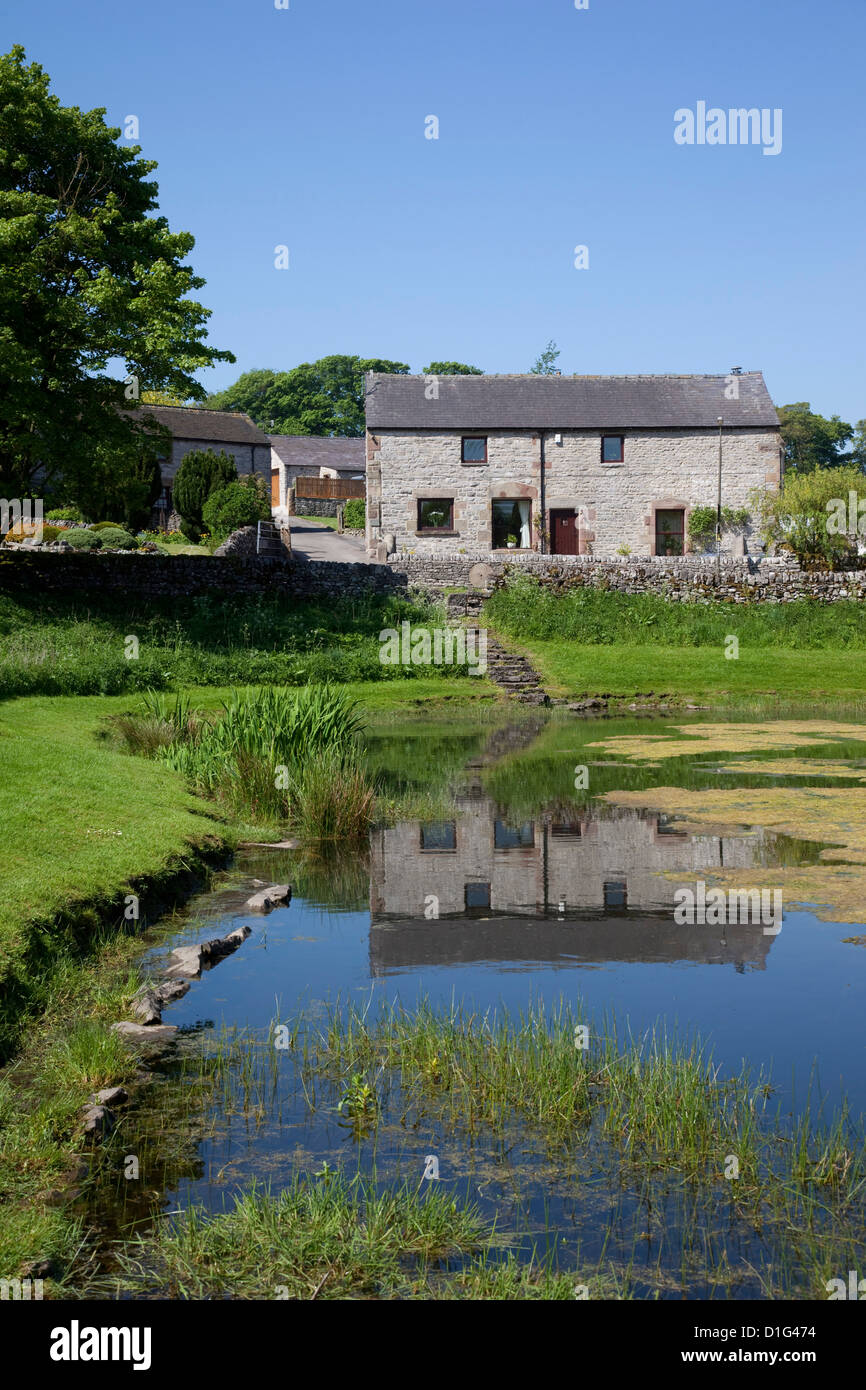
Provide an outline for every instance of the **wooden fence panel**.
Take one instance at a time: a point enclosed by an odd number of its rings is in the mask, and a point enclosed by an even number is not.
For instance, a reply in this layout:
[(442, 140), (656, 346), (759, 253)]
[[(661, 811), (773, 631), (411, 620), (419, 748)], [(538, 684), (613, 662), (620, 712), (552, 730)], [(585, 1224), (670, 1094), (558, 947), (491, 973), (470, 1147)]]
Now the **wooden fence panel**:
[(294, 484), (296, 498), (313, 498), (331, 500), (345, 500), (355, 498), (365, 498), (366, 488), (364, 479), (344, 480), (328, 478), (296, 477)]

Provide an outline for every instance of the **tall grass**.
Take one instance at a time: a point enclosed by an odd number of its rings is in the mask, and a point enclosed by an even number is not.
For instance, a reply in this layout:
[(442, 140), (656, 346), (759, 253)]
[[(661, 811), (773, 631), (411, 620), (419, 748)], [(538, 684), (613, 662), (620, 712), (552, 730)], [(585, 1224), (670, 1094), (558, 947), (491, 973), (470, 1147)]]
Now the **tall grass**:
[[(379, 631), (408, 621), (436, 626), (443, 621), (437, 609), (423, 599), (375, 596), (290, 604), (275, 595), (237, 596), (228, 604), (220, 593), (174, 600), (152, 600), (106, 595), (0, 593), (0, 699), (26, 694), (111, 695), (134, 691), (259, 683), (302, 686), (310, 682), (388, 681), (432, 677), (450, 681), (456, 668), (385, 665), (379, 660)], [(140, 658), (133, 662), (125, 658), (124, 638), (132, 632), (140, 638)]]
[(159, 754), (168, 765), (183, 773), (198, 788), (210, 791), (239, 774), (250, 774), (254, 762), (268, 770), (272, 783), (277, 767), (297, 765), (326, 750), (344, 752), (363, 728), (356, 702), (336, 688), (325, 685), (305, 687), (298, 691), (269, 686), (233, 690), (223, 706), (223, 715), (214, 722), (201, 725), (190, 738), (182, 736)]
[(543, 586), (531, 577), (521, 576), (494, 593), (485, 606), (485, 616), (492, 625), (515, 639), (567, 639), (584, 644), (622, 645), (723, 646), (734, 620), (741, 645), (816, 649), (866, 649), (866, 605), (855, 600), (824, 604), (808, 599), (787, 603), (744, 603), (733, 606), (720, 600), (671, 600), (655, 594), (626, 594), (585, 585), (562, 585), (557, 591)]
[(205, 720), (182, 693), (172, 700), (160, 692), (148, 693), (141, 717), (125, 716), (116, 723), (131, 752), (155, 757), (183, 775), (195, 790), (215, 797), (235, 812), (260, 822), (287, 821), (307, 840), (357, 839), (366, 833), (373, 819), (375, 792), (361, 762), (357, 741), (363, 729), (357, 702), (337, 687), (322, 685), (295, 690), (265, 686), (233, 690), (217, 720)]

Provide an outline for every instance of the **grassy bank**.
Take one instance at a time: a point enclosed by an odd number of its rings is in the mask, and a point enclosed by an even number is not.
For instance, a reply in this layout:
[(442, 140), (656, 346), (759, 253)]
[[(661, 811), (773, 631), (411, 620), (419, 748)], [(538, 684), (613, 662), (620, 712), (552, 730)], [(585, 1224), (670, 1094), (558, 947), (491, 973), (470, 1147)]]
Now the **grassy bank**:
[(588, 588), (570, 589), (558, 595), (525, 578), (495, 593), (484, 608), (488, 623), (525, 651), (536, 666), (550, 694), (575, 696), (608, 695), (625, 698), (640, 694), (717, 702), (736, 701), (751, 696), (859, 700), (866, 694), (866, 604), (843, 601), (828, 605), (806, 600), (786, 604), (699, 602), (673, 602), (655, 595), (628, 595)]
[[(0, 784), (0, 821), (4, 830), (4, 889), (0, 905), (0, 1058), (12, 1048), (23, 1018), (42, 1009), (51, 972), (64, 960), (80, 958), (97, 926), (112, 922), (123, 929), (126, 894), (148, 892), (160, 901), (186, 873), (203, 870), (204, 862), (242, 838), (266, 838), (271, 832), (238, 809), (204, 800), (189, 791), (184, 776), (164, 763), (130, 756), (111, 736), (112, 721), (125, 714), (140, 712), (141, 696), (97, 698), (29, 698), (0, 705), (0, 744), (4, 757), (4, 776)], [(448, 683), (435, 676), (410, 682), (354, 683), (342, 688), (368, 712), (398, 715), (407, 707), (405, 697), (411, 689), (412, 704), (490, 699), (487, 682), (479, 678)], [(189, 692), (196, 705), (213, 713), (231, 693), (214, 687)]]
[(460, 676), (459, 668), (387, 665), (380, 661), (379, 632), (407, 621), (425, 626), (440, 626), (444, 620), (439, 609), (421, 601), (378, 596), (300, 604), (277, 595), (231, 598), (210, 595), (174, 600), (130, 600), (114, 596), (0, 595), (0, 699), (29, 694), (106, 695), (150, 689), (175, 690), (192, 687), (267, 684), (301, 685), (316, 681), (351, 682), (437, 680), (451, 688)]

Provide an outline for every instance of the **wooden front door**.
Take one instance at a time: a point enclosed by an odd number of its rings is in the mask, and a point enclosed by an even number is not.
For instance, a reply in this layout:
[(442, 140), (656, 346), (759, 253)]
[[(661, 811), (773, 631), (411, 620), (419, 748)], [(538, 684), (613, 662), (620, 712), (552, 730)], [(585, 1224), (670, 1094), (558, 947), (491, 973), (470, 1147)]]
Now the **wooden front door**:
[(684, 509), (660, 509), (655, 512), (655, 555), (660, 556), (682, 556), (684, 552)]
[(573, 510), (552, 510), (550, 514), (551, 522), (551, 554), (579, 554), (579, 542), (578, 519)]
[(280, 475), (278, 469), (273, 469), (271, 473), (271, 505), (274, 507), (279, 507), (280, 501)]

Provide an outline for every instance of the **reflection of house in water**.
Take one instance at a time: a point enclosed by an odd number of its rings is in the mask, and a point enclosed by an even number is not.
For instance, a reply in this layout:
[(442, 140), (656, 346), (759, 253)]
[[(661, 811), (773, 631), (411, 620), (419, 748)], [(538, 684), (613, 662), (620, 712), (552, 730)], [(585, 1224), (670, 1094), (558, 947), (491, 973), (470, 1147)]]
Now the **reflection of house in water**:
[[(371, 847), (371, 954), (374, 973), (423, 965), (478, 960), (562, 960), (563, 966), (579, 961), (617, 960), (723, 962), (762, 968), (773, 938), (764, 934), (761, 925), (679, 926), (673, 920), (674, 893), (719, 868), (747, 868), (755, 863), (763, 847), (760, 837), (686, 834), (666, 817), (627, 811), (597, 817), (583, 808), (568, 819), (545, 816), (522, 823), (503, 818), (489, 797), (457, 797), (455, 819), (431, 824), (407, 822), (374, 834)], [(659, 876), (666, 872), (683, 873), (678, 882)]]

